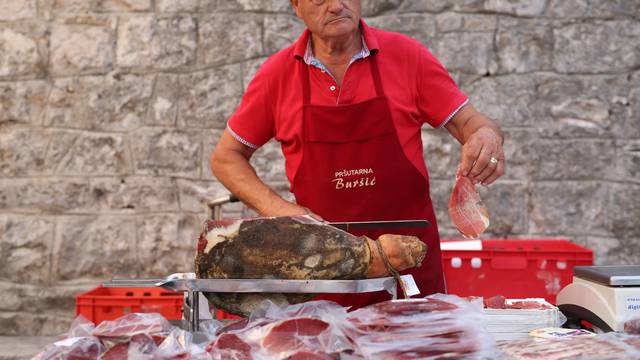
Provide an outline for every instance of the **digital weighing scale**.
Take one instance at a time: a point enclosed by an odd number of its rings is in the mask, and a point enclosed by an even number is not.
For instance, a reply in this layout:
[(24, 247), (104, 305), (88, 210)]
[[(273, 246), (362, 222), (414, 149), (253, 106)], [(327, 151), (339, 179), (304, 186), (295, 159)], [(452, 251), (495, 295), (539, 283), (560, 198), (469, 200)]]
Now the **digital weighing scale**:
[(568, 319), (567, 325), (579, 327), (582, 320), (587, 321), (603, 332), (616, 331), (623, 332), (625, 322), (634, 317), (640, 317), (640, 265), (627, 265), (625, 266), (577, 266), (573, 268), (573, 282), (561, 290), (556, 299), (556, 305)]

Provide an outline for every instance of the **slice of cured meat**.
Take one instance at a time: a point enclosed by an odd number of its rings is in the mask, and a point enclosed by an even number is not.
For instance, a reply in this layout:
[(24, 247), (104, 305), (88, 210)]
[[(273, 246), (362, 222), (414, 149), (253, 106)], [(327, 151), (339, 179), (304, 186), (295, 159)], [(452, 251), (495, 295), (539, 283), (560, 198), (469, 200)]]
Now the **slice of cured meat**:
[(497, 295), (492, 297), (483, 299), (484, 307), (490, 309), (506, 309), (506, 303), (505, 305), (506, 298), (501, 295)]
[(206, 347), (205, 351), (210, 354), (213, 359), (228, 360), (252, 360), (251, 346), (245, 342), (238, 336), (232, 333), (224, 333)]
[(101, 360), (117, 360), (126, 359), (132, 355), (131, 357), (154, 354), (157, 349), (157, 340), (146, 334), (138, 334), (133, 336), (130, 340), (123, 343), (119, 343), (115, 345), (102, 355)]
[[(358, 279), (388, 275), (387, 268), (374, 240), (355, 236), (310, 217), (295, 216), (289, 217), (248, 219), (231, 222), (209, 221), (199, 239), (195, 261), (195, 271), (198, 278), (261, 279)], [(212, 304), (232, 314), (247, 315), (266, 298), (277, 304), (297, 303), (309, 300), (314, 294), (218, 293), (205, 293)], [(378, 240), (392, 267), (399, 271), (420, 265), (426, 253), (426, 245), (416, 237), (396, 235), (382, 235)]]
[(169, 330), (171, 327), (170, 323), (159, 313), (131, 313), (110, 321), (104, 321), (97, 326), (92, 332), (93, 336), (104, 338), (129, 338), (137, 334), (154, 334)]
[(468, 177), (461, 176), (457, 178), (448, 204), (448, 209), (451, 220), (454, 225), (464, 237), (474, 239), (479, 237), (490, 224), (488, 211), (482, 202), (476, 190), (475, 186)]
[(286, 360), (337, 360), (339, 357), (313, 351), (309, 350), (302, 350), (294, 353), (286, 358)]
[(278, 355), (307, 349), (309, 345), (317, 342), (317, 337), (323, 332), (329, 328), (329, 324), (321, 320), (313, 318), (295, 318), (281, 321), (272, 326), (261, 342), (262, 347), (268, 354)]

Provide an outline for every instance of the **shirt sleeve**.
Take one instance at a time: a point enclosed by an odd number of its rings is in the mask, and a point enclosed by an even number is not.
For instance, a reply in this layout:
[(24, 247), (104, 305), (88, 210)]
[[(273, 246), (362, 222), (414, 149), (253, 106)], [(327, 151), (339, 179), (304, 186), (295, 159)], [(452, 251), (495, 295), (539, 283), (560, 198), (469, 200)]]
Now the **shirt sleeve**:
[(269, 88), (266, 75), (263, 64), (249, 84), (242, 98), (240, 105), (228, 121), (227, 128), (231, 135), (246, 146), (256, 149), (270, 140), (274, 135), (274, 119), (271, 102), (269, 100), (267, 89)]
[(452, 119), (461, 108), (468, 103), (468, 98), (458, 87), (445, 68), (428, 49), (421, 47), (418, 68), (418, 93), (417, 108), (427, 123), (436, 128), (444, 126), (448, 121)]

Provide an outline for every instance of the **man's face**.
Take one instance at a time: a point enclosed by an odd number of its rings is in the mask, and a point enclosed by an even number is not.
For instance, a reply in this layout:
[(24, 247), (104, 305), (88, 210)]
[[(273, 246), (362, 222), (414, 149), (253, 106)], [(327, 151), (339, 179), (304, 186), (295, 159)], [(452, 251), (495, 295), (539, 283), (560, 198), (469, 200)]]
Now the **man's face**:
[(361, 10), (361, 5), (360, 0), (290, 0), (298, 17), (302, 20), (312, 33), (321, 37), (339, 37), (356, 31), (359, 25)]

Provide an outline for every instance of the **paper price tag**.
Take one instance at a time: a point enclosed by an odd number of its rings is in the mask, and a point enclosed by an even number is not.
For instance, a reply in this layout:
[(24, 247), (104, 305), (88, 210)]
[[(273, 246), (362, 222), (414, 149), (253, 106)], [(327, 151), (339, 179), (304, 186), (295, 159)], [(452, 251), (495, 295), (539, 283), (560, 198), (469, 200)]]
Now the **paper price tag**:
[(412, 275), (408, 274), (409, 275), (402, 275), (400, 278), (400, 282), (401, 280), (403, 284), (408, 296), (412, 296), (420, 294), (420, 291)]

